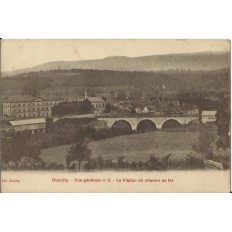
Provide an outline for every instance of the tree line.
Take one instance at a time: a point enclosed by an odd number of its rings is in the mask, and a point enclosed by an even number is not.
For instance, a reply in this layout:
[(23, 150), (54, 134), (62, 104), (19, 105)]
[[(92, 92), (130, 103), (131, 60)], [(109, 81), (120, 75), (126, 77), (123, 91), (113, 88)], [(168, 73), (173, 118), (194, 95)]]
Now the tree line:
[(69, 114), (74, 114), (72, 113), (79, 114), (85, 114), (92, 113), (93, 111), (93, 107), (91, 103), (88, 99), (84, 99), (86, 100), (80, 101), (62, 102), (57, 105), (55, 105), (52, 109), (52, 116), (61, 116)]

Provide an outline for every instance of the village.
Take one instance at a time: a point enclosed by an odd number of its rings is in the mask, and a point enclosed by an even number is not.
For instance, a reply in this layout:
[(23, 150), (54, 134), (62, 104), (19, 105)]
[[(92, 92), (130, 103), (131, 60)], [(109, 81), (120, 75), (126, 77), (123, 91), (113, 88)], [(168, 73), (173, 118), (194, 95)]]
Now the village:
[[(154, 97), (150, 99), (142, 97), (140, 98), (135, 98), (121, 94), (120, 92), (115, 96), (109, 98), (97, 96), (89, 96), (86, 91), (83, 97), (53, 98), (49, 99), (38, 96), (34, 97), (30, 96), (25, 96), (11, 97), (4, 99), (3, 106), (3, 133), (7, 138), (7, 134), (33, 134), (39, 132), (46, 132), (47, 123), (57, 119), (58, 118), (74, 118), (113, 117), (154, 117), (175, 115), (184, 116), (192, 115), (193, 116), (199, 116), (199, 120), (201, 119), (203, 123), (216, 121), (216, 111), (202, 111), (201, 113), (196, 105), (184, 102), (180, 102), (180, 100)], [(79, 104), (87, 101), (89, 104), (86, 109)], [(68, 111), (63, 110), (62, 106), (65, 106)], [(63, 115), (57, 115), (57, 112), (61, 112)]]

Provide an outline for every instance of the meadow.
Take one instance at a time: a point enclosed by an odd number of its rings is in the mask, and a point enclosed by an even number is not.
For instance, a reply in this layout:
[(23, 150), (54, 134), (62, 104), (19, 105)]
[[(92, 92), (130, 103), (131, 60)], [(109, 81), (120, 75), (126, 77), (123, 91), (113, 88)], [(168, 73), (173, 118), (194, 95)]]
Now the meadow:
[[(97, 157), (99, 156), (106, 160), (117, 160), (117, 157), (121, 156), (125, 156), (125, 161), (146, 161), (153, 155), (160, 158), (172, 153), (170, 159), (180, 160), (184, 159), (189, 155), (200, 157), (201, 155), (196, 153), (192, 148), (192, 143), (197, 139), (198, 135), (198, 131), (171, 131), (159, 130), (151, 132), (136, 134), (128, 135), (124, 135), (105, 139), (97, 141), (93, 141), (89, 143), (89, 147), (92, 151), (92, 157)], [(71, 145), (65, 145), (44, 149), (41, 150), (41, 157), (44, 161), (49, 162), (55, 162), (59, 164), (65, 164), (65, 157)]]

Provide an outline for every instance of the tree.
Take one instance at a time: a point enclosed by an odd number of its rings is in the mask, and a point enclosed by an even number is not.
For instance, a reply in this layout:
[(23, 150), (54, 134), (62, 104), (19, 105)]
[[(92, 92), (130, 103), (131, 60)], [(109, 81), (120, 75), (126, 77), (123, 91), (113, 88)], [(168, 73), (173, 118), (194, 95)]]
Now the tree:
[(131, 97), (134, 101), (138, 101), (142, 99), (141, 98), (143, 97), (143, 91), (142, 93), (141, 89), (138, 89), (136, 90), (130, 94), (130, 99)]
[(218, 130), (217, 132), (219, 136), (219, 138), (217, 142), (217, 148), (221, 148), (225, 150), (226, 149), (230, 147), (230, 138), (229, 133), (230, 117), (230, 113), (229, 108), (230, 110), (230, 104), (229, 99), (223, 99), (222, 104), (220, 104), (220, 107), (217, 112), (216, 117), (217, 121), (216, 121), (218, 126)]
[(118, 101), (122, 101), (126, 100), (126, 95), (123, 91), (119, 91), (116, 98)]
[(79, 165), (79, 171), (81, 167), (81, 163), (90, 159), (91, 154), (91, 150), (87, 148), (87, 145), (85, 141), (80, 141), (75, 144), (76, 145), (71, 146), (70, 150), (69, 150), (67, 155), (66, 158), (66, 162), (68, 167), (69, 167), (71, 162), (74, 161), (78, 161)]
[(87, 99), (85, 100), (84, 100), (82, 104), (81, 111), (84, 113), (91, 113), (93, 111), (93, 107), (91, 102)]
[(106, 107), (105, 108), (104, 113), (110, 113), (112, 109), (112, 105), (110, 103), (106, 103)]
[(213, 143), (215, 139), (215, 134), (213, 126), (209, 124), (202, 124), (200, 128), (198, 139), (193, 145), (193, 149), (204, 154), (207, 157), (205, 158), (212, 159), (213, 157), (213, 150), (212, 152), (213, 147)]
[(92, 113), (93, 111), (93, 107), (91, 103), (88, 99), (87, 99), (83, 101), (65, 102), (60, 103), (52, 108), (52, 115), (60, 116), (74, 113), (77, 114), (81, 114)]
[(114, 90), (111, 90), (110, 93), (111, 97), (114, 98), (115, 94)]

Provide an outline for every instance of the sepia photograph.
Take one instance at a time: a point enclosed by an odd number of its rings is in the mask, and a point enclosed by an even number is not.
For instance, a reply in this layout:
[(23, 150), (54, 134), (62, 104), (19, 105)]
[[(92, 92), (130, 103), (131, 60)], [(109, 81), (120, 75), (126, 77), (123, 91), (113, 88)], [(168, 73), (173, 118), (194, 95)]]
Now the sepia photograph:
[(152, 0), (140, 1), (82, 0), (54, 1), (2, 0), (0, 19), (0, 210), (1, 231), (41, 232), (45, 230), (59, 232), (75, 230), (100, 232), (143, 231), (207, 231), (214, 232), (231, 230), (232, 186), (231, 169), (231, 22), (231, 0), (216, 1)]
[(229, 40), (202, 40), (104, 39), (90, 39), (12, 40), (2, 40), (1, 45), (0, 109), (1, 113), (1, 192), (230, 192), (230, 136), (231, 56), (231, 45)]

